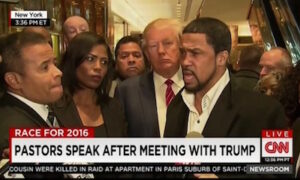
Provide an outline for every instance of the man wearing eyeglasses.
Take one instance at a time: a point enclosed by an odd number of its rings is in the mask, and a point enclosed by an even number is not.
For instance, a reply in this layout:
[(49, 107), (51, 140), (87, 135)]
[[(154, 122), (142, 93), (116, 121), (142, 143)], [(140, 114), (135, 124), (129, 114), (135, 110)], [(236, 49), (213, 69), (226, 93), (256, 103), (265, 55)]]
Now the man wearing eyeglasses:
[(128, 134), (132, 137), (161, 137), (163, 136), (166, 119), (166, 113), (167, 107), (174, 97), (184, 85), (179, 61), (181, 56), (180, 49), (180, 43), (181, 25), (176, 20), (170, 19), (157, 19), (146, 26), (143, 35), (144, 41), (143, 47), (146, 55), (152, 68), (152, 71), (143, 75), (123, 81), (119, 86), (116, 92), (116, 97), (118, 97), (123, 105), (125, 110), (126, 119), (128, 120)]

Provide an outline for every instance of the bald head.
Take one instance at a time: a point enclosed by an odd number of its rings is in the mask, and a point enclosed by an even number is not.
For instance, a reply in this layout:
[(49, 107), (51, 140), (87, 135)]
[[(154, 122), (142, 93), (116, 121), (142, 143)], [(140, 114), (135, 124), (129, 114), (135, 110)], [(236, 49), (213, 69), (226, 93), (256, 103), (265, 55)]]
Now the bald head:
[(289, 53), (286, 49), (278, 47), (274, 47), (276, 48), (273, 48), (269, 51), (263, 53), (262, 57), (260, 59), (259, 65), (260, 65), (262, 69), (261, 68), (260, 76), (262, 77), (274, 70), (277, 71), (284, 73), (285, 73), (290, 70), (293, 65), (292, 66), (292, 61), (291, 57)]
[(23, 30), (23, 32), (34, 32), (42, 35), (52, 47), (52, 41), (51, 36), (47, 29), (43, 27), (25, 27)]
[(82, 32), (90, 31), (89, 30), (89, 26), (86, 20), (83, 18), (79, 16), (72, 16), (68, 18), (67, 18), (63, 25), (63, 31), (65, 39), (67, 43), (71, 41), (71, 39), (77, 35), (78, 34)]

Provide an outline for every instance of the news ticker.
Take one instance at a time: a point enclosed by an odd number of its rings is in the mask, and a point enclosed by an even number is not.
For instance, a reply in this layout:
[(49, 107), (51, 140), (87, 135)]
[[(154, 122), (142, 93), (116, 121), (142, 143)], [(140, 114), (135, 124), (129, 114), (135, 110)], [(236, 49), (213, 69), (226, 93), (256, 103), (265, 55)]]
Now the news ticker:
[[(10, 157), (11, 167), (18, 169), (15, 163), (74, 163), (108, 163), (113, 168), (112, 172), (120, 172), (116, 164), (120, 163), (124, 163), (123, 167), (131, 167), (139, 169), (147, 167), (149, 169), (153, 166), (152, 172), (160, 172), (161, 169), (167, 169), (164, 164), (169, 163), (178, 164), (172, 166), (176, 172), (185, 172), (192, 168), (197, 172), (199, 168), (211, 172), (215, 169), (219, 169), (218, 173), (228, 172), (251, 173), (283, 173), (290, 174), (293, 170), (292, 163), (292, 147), (293, 141), (292, 130), (266, 130), (262, 131), (261, 138), (94, 138), (94, 128), (47, 128), (43, 129), (21, 128), (18, 129), (10, 129)], [(71, 165), (56, 165), (47, 167), (58, 173), (60, 166), (63, 170)], [(90, 165), (82, 167), (74, 165), (77, 171), (85, 171), (94, 165)], [(28, 166), (29, 171), (35, 171), (37, 166)], [(199, 164), (200, 161), (202, 164), (195, 166), (186, 166), (186, 163)], [(148, 163), (156, 163), (149, 167)], [(231, 169), (226, 166), (230, 164)], [(127, 163), (135, 164), (131, 166)], [(100, 166), (105, 169), (105, 165)], [(213, 165), (204, 165), (208, 163)], [(26, 169), (27, 165), (22, 167)], [(183, 162), (185, 166), (181, 166)]]
[(10, 25), (13, 26), (50, 26), (50, 20), (51, 19), (47, 18), (47, 11), (10, 11), (9, 22)]
[(52, 164), (42, 165), (43, 164), (33, 165), (11, 164), (8, 169), (10, 173), (62, 173), (66, 174), (70, 173), (74, 174), (79, 173), (119, 173), (204, 173), (227, 174), (289, 174), (293, 174), (293, 166), (290, 164), (250, 164), (226, 165), (222, 164), (218, 165), (207, 165), (203, 164), (197, 165), (186, 165), (164, 164), (119, 164), (96, 164), (80, 165), (76, 164), (72, 165)]

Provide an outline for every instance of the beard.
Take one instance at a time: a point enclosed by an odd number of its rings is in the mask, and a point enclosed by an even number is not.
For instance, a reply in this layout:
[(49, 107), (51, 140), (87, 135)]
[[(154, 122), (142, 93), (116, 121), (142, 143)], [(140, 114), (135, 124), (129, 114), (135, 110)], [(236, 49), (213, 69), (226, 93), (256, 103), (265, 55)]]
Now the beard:
[(214, 76), (216, 72), (216, 68), (214, 68), (212, 72), (211, 72), (209, 76), (205, 81), (201, 82), (194, 72), (190, 70), (185, 70), (188, 71), (193, 75), (197, 82), (195, 86), (190, 86), (188, 87), (185, 83), (185, 88), (187, 92), (194, 93), (196, 93), (202, 90), (206, 87), (207, 87), (207, 86)]

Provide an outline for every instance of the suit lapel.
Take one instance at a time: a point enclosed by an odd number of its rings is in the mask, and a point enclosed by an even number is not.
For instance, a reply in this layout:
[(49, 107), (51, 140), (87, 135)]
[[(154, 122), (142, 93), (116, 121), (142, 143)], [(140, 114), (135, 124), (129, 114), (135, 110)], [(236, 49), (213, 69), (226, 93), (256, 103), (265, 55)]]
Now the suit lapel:
[(214, 107), (207, 122), (203, 131), (204, 138), (205, 137), (224, 137), (228, 136), (231, 128), (233, 124), (237, 118), (238, 107), (234, 106), (232, 98), (232, 90), (231, 83), (230, 81), (221, 94)]
[(12, 106), (12, 108), (15, 107), (22, 109), (25, 116), (26, 116), (30, 119), (36, 124), (41, 127), (49, 127), (49, 126), (42, 118), (39, 114), (26, 104), (21, 101), (13, 96), (9, 94), (6, 93), (3, 97), (3, 101), (7, 102), (8, 105)]
[(142, 108), (144, 117), (143, 115), (144, 120), (148, 123), (145, 124), (150, 124), (153, 126), (151, 127), (145, 127), (148, 129), (144, 129), (148, 132), (147, 134), (151, 136), (159, 137), (160, 135), (158, 121), (155, 92), (153, 77), (153, 73), (149, 72), (141, 77), (140, 82), (140, 91), (139, 96), (141, 103)]
[(165, 130), (164, 137), (185, 137), (187, 133), (188, 121), (189, 114), (189, 110), (188, 108), (183, 101), (181, 93), (183, 89), (181, 89), (172, 101), (169, 106), (167, 110), (167, 119), (166, 126)]
[[(79, 127), (83, 126), (79, 115), (75, 105), (74, 102), (71, 97), (69, 97), (66, 95), (64, 95), (62, 99), (55, 103), (52, 107), (53, 111), (61, 126), (62, 127)], [(72, 99), (69, 99), (70, 98)]]

